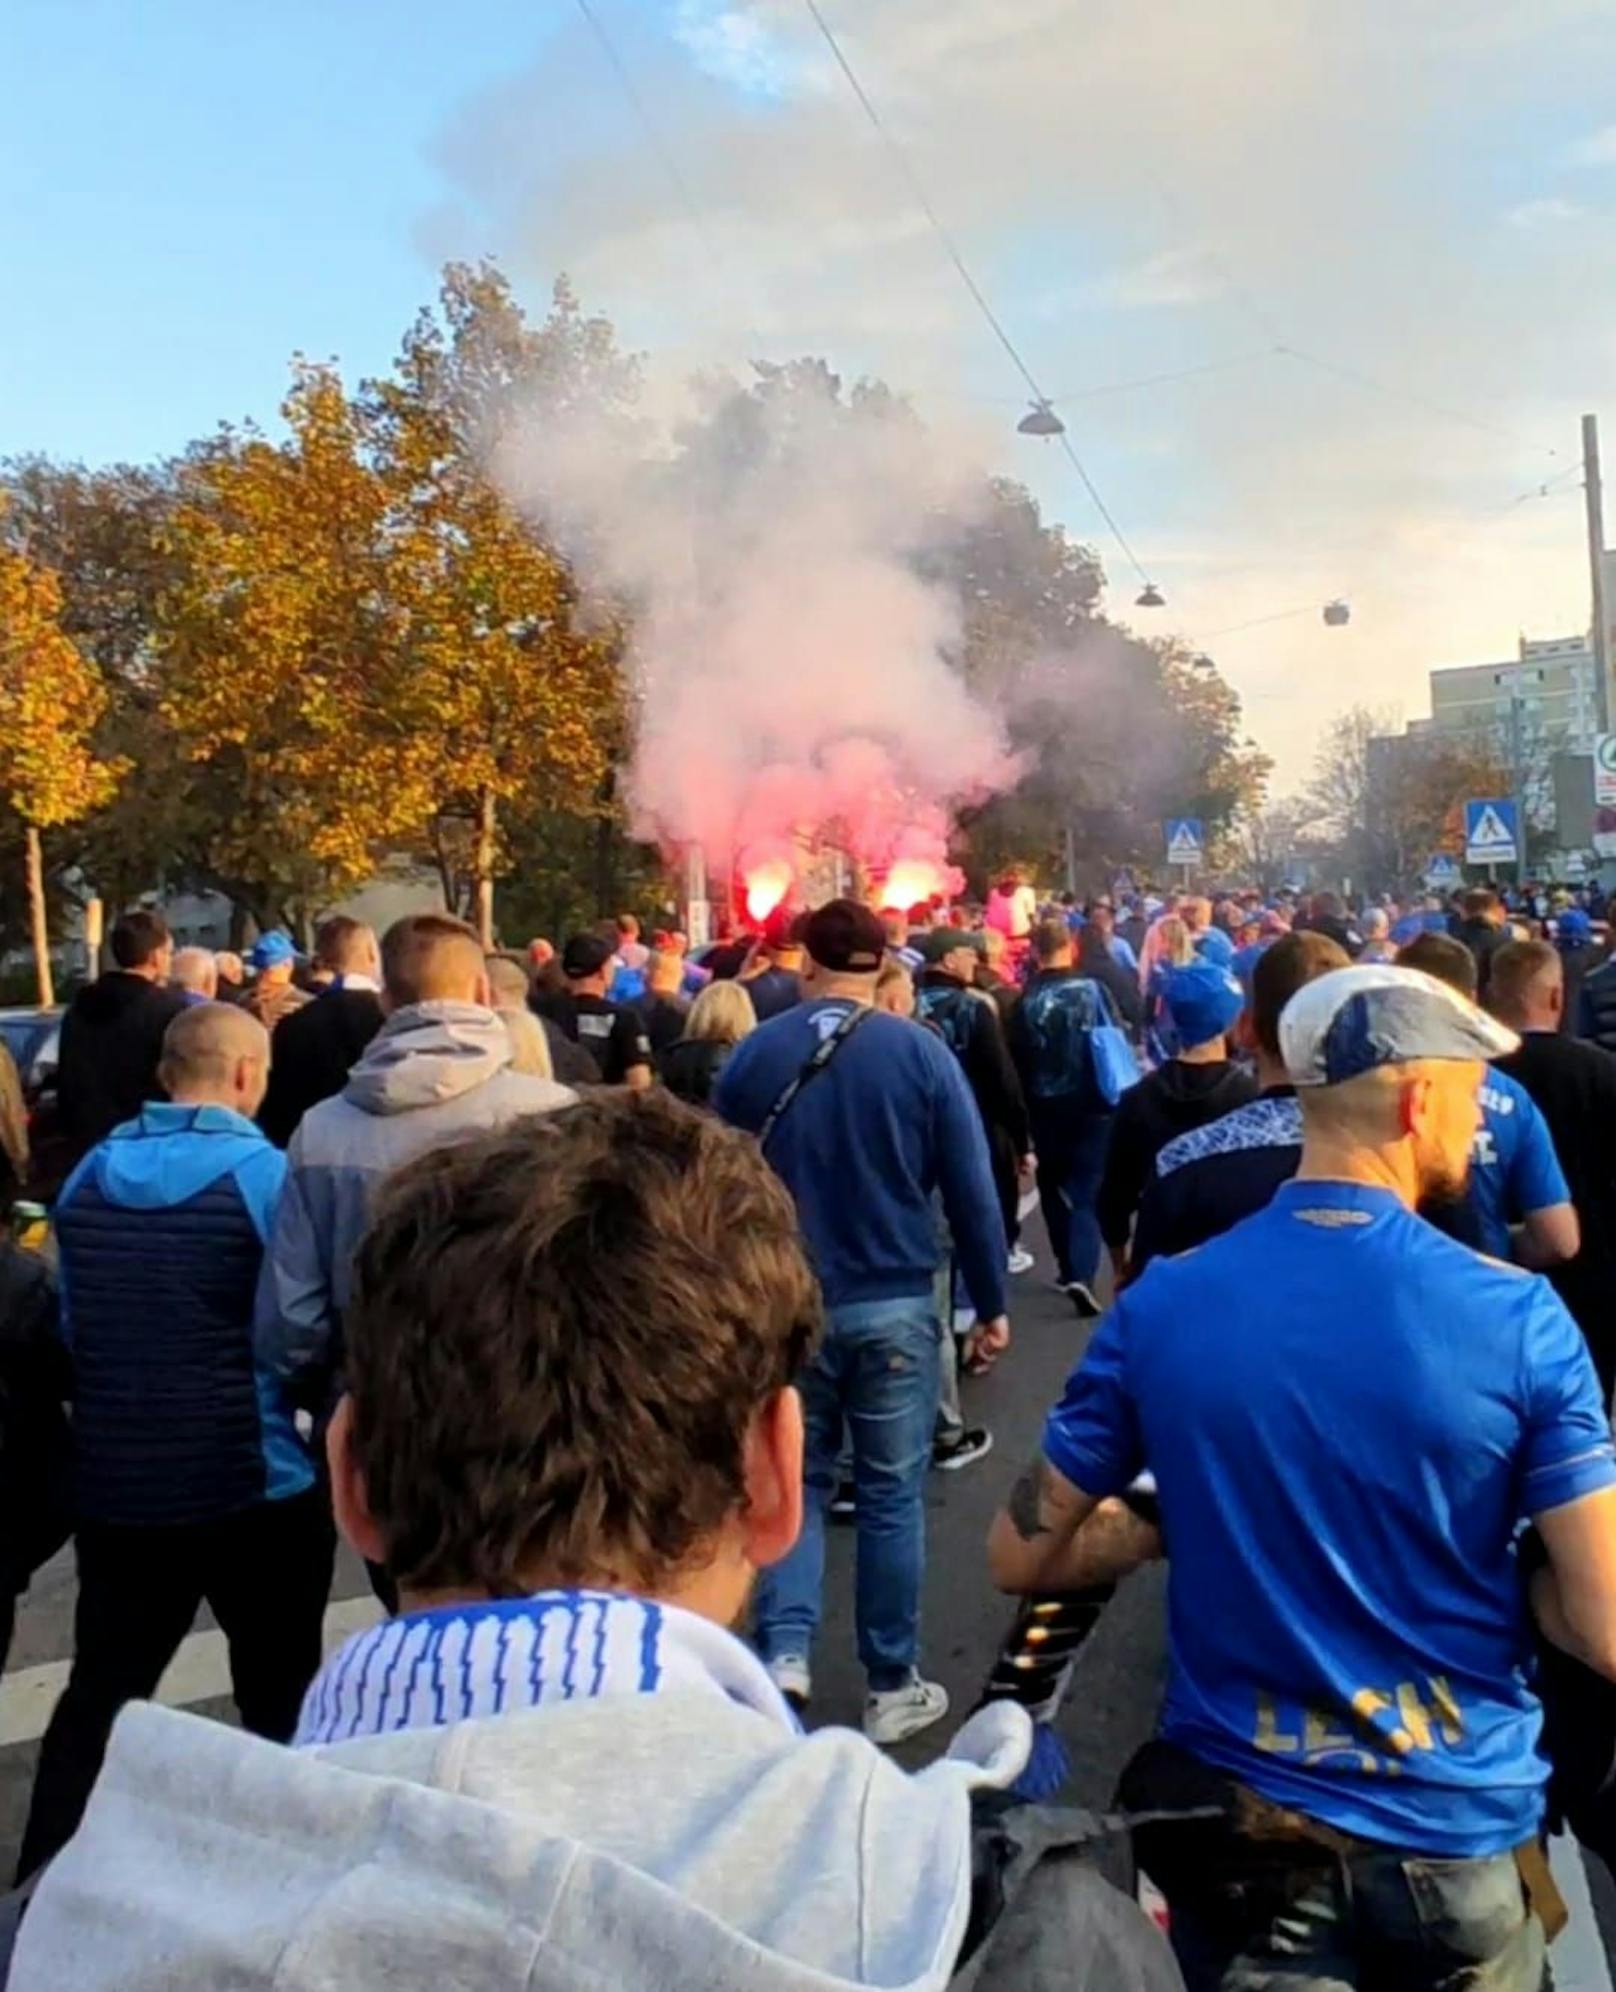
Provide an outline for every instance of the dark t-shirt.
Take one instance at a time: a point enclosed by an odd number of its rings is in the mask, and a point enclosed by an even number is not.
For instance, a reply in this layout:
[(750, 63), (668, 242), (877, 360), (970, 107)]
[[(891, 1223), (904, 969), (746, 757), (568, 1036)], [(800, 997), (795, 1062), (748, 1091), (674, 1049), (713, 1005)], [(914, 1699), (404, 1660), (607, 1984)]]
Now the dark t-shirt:
[(1229, 1230), (1270, 1203), (1276, 1191), (1293, 1177), (1300, 1162), (1302, 1137), (1301, 1111), (1293, 1088), (1278, 1086), (1208, 1123), (1177, 1136), (1159, 1151), (1141, 1199), (1132, 1250), (1132, 1271), (1136, 1278), (1154, 1258), (1186, 1252)]
[(751, 999), (759, 1022), (765, 1021), (799, 1004), (802, 999), (800, 979), (797, 973), (777, 966), (771, 966), (741, 983)]
[(631, 1068), (652, 1064), (652, 1055), (643, 1017), (632, 1007), (613, 1004), (603, 997), (566, 991), (542, 999), (540, 1014), (555, 1022), (566, 1036), (591, 1055), (605, 1084), (622, 1084)]
[(1555, 1032), (1529, 1032), (1517, 1052), (1496, 1061), (1497, 1069), (1517, 1081), (1541, 1109), (1580, 1221), (1582, 1245), (1576, 1258), (1551, 1272), (1550, 1279), (1586, 1336), (1607, 1392), (1616, 1373), (1616, 1056)]
[(629, 1006), (637, 1012), (642, 1022), (653, 1053), (659, 1056), (682, 1038), (688, 1015), (688, 1007), (665, 996), (648, 992)]

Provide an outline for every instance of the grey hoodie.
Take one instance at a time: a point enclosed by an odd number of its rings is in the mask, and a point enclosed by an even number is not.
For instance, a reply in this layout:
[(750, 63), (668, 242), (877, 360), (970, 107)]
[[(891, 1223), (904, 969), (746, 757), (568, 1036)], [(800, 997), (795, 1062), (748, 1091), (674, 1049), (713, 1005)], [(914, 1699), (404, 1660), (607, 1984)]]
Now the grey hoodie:
[(955, 1743), (983, 1761), (952, 1757), (911, 1777), (851, 1730), (826, 1730), (804, 1739), (745, 1705), (687, 1690), (631, 1700), (582, 1701), (295, 1752), (161, 1706), (134, 1704), (121, 1715), (83, 1827), (43, 1880), (18, 1942), (9, 1992), (560, 1992), (937, 1992), (948, 1983), (966, 1929), (971, 1885), (970, 1791), (1010, 1780), (1026, 1757), (1026, 1735), (987, 1710)]
[(573, 1103), (577, 1095), (550, 1080), (513, 1072), (509, 1036), (498, 1014), (473, 1004), (430, 1001), (392, 1013), (365, 1049), (341, 1094), (312, 1108), (300, 1123), (288, 1150), (288, 1175), (255, 1304), (255, 1331), (259, 1363), (288, 1382), (329, 1367), (336, 1328), (349, 1297), (352, 1255), (364, 1229), (375, 1190), (389, 1173), (430, 1149)]

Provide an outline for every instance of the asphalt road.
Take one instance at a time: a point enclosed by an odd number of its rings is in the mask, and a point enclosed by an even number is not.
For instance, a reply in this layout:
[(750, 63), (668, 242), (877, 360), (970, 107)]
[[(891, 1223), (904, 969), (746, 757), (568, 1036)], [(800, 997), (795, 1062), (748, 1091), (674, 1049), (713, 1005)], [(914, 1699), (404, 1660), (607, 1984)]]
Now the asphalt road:
[[(1083, 1346), (1085, 1335), (1064, 1298), (1053, 1291), (1043, 1256), (1037, 1271), (1014, 1281), (1014, 1346), (990, 1379), (964, 1384), (966, 1418), (993, 1429), (995, 1448), (980, 1464), (954, 1474), (933, 1473), (928, 1484), (928, 1551), (922, 1657), (926, 1672), (945, 1683), (960, 1719), (974, 1706), (1012, 1612), (993, 1591), (985, 1574), (983, 1546), (991, 1516), (1020, 1467), (1038, 1446), (1044, 1413)], [(1084, 1656), (1081, 1680), (1069, 1701), (1067, 1727), (1077, 1791), (1082, 1802), (1105, 1802), (1122, 1762), (1151, 1725), (1160, 1691), (1162, 1635), (1160, 1574), (1148, 1573), (1125, 1586)], [(9, 1874), (21, 1835), (40, 1732), (71, 1655), (74, 1582), (71, 1554), (66, 1552), (40, 1573), (23, 1607), (0, 1696), (0, 1874)], [(825, 1620), (816, 1654), (813, 1723), (859, 1721), (864, 1681), (856, 1661), (851, 1611), (853, 1530), (835, 1527), (830, 1531)], [(205, 1614), (185, 1656), (165, 1684), (164, 1697), (232, 1720), (222, 1643)], [(332, 1595), (341, 1622), (364, 1610), (370, 1593), (362, 1568), (347, 1554), (340, 1560)], [(952, 1718), (903, 1748), (903, 1760), (917, 1764), (942, 1751), (954, 1726)]]
[[(1038, 1449), (1045, 1412), (1082, 1350), (1087, 1334), (1053, 1286), (1041, 1236), (1026, 1241), (1039, 1253), (1038, 1268), (1013, 1282), (1013, 1347), (990, 1378), (963, 1386), (966, 1420), (992, 1429), (995, 1448), (982, 1462), (955, 1474), (932, 1473), (927, 1486), (928, 1556), (923, 1607), (922, 1667), (951, 1693), (951, 1717), (895, 1753), (913, 1767), (942, 1752), (956, 1724), (974, 1707), (1012, 1613), (988, 1582), (983, 1551), (989, 1522), (1023, 1463)], [(1084, 1650), (1060, 1723), (1072, 1766), (1071, 1802), (1107, 1809), (1121, 1768), (1153, 1726), (1164, 1682), (1164, 1571), (1158, 1566), (1124, 1583)], [(66, 1553), (40, 1574), (23, 1608), (6, 1675), (0, 1682), (0, 1882), (9, 1875), (21, 1834), (40, 1733), (71, 1654), (74, 1587), (71, 1557)], [(813, 1723), (857, 1723), (864, 1698), (851, 1614), (853, 1530), (833, 1526), (828, 1550), (825, 1617), (814, 1659)], [(1596, 1862), (1586, 1883), (1573, 1850), (1563, 1847), (1556, 1868), (1581, 1891), (1581, 1915), (1556, 1950), (1556, 1982), (1563, 1992), (1611, 1992), (1605, 1954), (1616, 1929), (1616, 1892)], [(163, 1686), (162, 1698), (232, 1721), (223, 1642), (205, 1617)], [(335, 1644), (373, 1609), (363, 1568), (345, 1551), (338, 1564), (327, 1634)]]

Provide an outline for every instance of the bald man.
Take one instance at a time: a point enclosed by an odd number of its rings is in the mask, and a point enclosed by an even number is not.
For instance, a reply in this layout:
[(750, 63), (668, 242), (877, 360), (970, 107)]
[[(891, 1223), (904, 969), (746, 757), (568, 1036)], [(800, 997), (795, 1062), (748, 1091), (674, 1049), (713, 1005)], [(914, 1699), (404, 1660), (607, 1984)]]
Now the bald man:
[(260, 1284), (257, 1317), (259, 1359), (305, 1401), (329, 1399), (337, 1378), (339, 1323), (348, 1300), (351, 1263), (377, 1186), (403, 1163), (431, 1148), (574, 1102), (576, 1095), (562, 1084), (513, 1071), (510, 1037), (493, 1007), (488, 971), (478, 939), (468, 926), (443, 914), (423, 914), (397, 921), (383, 937), (381, 1004), (387, 1020), (357, 1062), (342, 1092), (308, 1110), (290, 1141), (288, 1183)]
[(19, 1873), (30, 1874), (72, 1836), (97, 1773), (114, 1718), (127, 1700), (149, 1698), (204, 1601), (226, 1635), (238, 1711), (247, 1730), (282, 1742), (292, 1736), (305, 1688), (319, 1663), (321, 1622), (331, 1576), (333, 1541), (328, 1513), (284, 1392), (254, 1365), (252, 1330), (254, 1292), (284, 1186), (285, 1160), (252, 1122), (265, 1090), (271, 1048), (264, 1027), (239, 1007), (202, 1001), (181, 1011), (166, 1027), (157, 1077), (168, 1099), (149, 1104), (91, 1151), (69, 1179), (54, 1213), (63, 1275), (63, 1329), (74, 1356), (74, 1505), (79, 1581), (73, 1670), (43, 1742)]

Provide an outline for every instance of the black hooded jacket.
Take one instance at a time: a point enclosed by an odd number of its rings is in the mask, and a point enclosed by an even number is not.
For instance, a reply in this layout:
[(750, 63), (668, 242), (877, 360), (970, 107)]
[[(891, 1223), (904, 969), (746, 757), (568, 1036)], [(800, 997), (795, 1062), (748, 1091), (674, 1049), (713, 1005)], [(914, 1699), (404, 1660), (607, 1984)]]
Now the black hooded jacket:
[(76, 1160), (122, 1123), (134, 1118), (145, 1102), (163, 1097), (156, 1075), (167, 1025), (186, 1005), (181, 993), (132, 972), (113, 970), (77, 992), (63, 1019), (57, 1085), (61, 1123)]
[(1131, 1225), (1159, 1153), (1167, 1142), (1256, 1099), (1258, 1090), (1254, 1077), (1233, 1062), (1189, 1063), (1175, 1057), (1124, 1093), (1115, 1115), (1105, 1172), (1096, 1207), (1105, 1244), (1115, 1250), (1127, 1242)]

